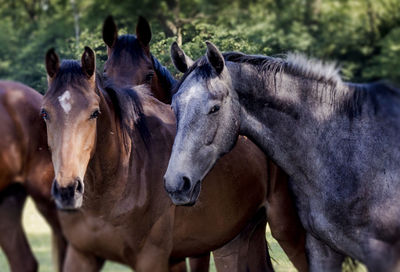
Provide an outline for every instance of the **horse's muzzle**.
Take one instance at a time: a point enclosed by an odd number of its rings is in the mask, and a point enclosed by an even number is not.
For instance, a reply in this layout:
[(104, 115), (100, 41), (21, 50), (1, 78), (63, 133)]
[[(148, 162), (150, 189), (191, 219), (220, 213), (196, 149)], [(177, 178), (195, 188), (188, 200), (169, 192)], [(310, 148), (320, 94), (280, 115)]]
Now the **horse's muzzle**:
[(165, 189), (169, 195), (173, 203), (173, 204), (181, 206), (193, 206), (196, 202), (199, 196), (201, 187), (201, 182), (197, 181), (194, 185), (192, 182), (187, 176), (182, 175), (178, 175), (178, 177), (172, 180), (165, 176), (164, 179), (164, 185)]
[(76, 210), (82, 206), (83, 197), (84, 185), (80, 178), (76, 178), (73, 183), (65, 187), (60, 186), (56, 179), (54, 180), (52, 185), (51, 192), (52, 196), (55, 201), (57, 208), (61, 210)]

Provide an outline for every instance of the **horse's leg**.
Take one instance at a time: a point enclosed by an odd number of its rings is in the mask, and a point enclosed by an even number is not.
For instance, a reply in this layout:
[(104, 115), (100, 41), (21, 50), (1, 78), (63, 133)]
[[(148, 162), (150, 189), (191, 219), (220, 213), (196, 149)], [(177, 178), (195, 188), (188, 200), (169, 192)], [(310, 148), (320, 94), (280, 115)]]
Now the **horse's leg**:
[(190, 268), (191, 268), (191, 272), (208, 272), (209, 270), (210, 253), (208, 253), (201, 256), (193, 257), (189, 258)]
[(299, 271), (302, 272), (308, 271), (308, 265), (305, 247), (305, 241), (306, 233), (301, 223), (296, 211), (294, 202), (290, 194), (288, 186), (288, 176), (279, 168), (273, 163), (269, 161), (268, 166), (268, 190), (267, 197), (268, 207), (267, 211), (268, 223), (270, 227), (272, 236), (276, 239), (290, 260)]
[(39, 211), (43, 216), (48, 224), (49, 224), (52, 231), (52, 235), (53, 263), (57, 266), (57, 271), (61, 272), (65, 258), (66, 254), (67, 246), (67, 242), (62, 233), (62, 232), (55, 205), (47, 199), (45, 199), (32, 195), (36, 206)]
[(261, 208), (253, 218), (237, 237), (221, 248), (213, 252), (214, 256), (214, 260), (218, 271), (235, 272), (256, 271), (254, 272), (265, 271), (273, 271), (273, 270), (268, 251), (268, 247), (265, 239), (266, 217), (265, 208)]
[(169, 271), (172, 272), (187, 272), (186, 263), (184, 258), (183, 260), (174, 262), (169, 264), (171, 265), (170, 266)]
[[(32, 168), (28, 175), (28, 179), (26, 181), (25, 186), (28, 193), (32, 198), (37, 209), (49, 225), (52, 231), (52, 249), (53, 263), (56, 267), (56, 271), (61, 272), (66, 254), (67, 246), (67, 242), (62, 233), (61, 226), (59, 221), (56, 207), (53, 201), (52, 202), (50, 192), (52, 176), (53, 176), (52, 166), (47, 163), (41, 165), (41, 161), (38, 161), (36, 166)], [(37, 169), (41, 169), (41, 171), (37, 171)]]
[[(189, 258), (190, 270), (192, 272), (207, 272), (209, 271), (209, 267), (210, 253), (208, 253), (203, 255), (195, 257), (191, 257)], [(171, 264), (170, 265), (170, 272), (186, 272), (187, 270), (186, 264), (185, 260)]]
[(67, 254), (65, 259), (63, 271), (68, 272), (75, 272), (79, 271), (92, 272), (99, 272), (104, 264), (105, 260), (97, 257), (93, 255), (85, 254), (77, 250), (73, 247), (70, 245), (68, 245), (67, 250)]
[(137, 261), (135, 269), (136, 272), (156, 272), (179, 271), (183, 271), (178, 269), (182, 269), (181, 265), (174, 267), (169, 263), (170, 252), (165, 251), (162, 247), (157, 247), (157, 245), (148, 245), (137, 257)]
[(310, 234), (307, 234), (306, 239), (306, 245), (308, 253), (310, 269), (310, 272), (318, 272), (322, 271), (327, 272), (334, 272), (342, 270), (342, 264), (344, 257), (342, 254), (338, 253), (325, 244), (319, 240), (315, 238)]
[(169, 210), (159, 217), (156, 222), (152, 227), (150, 232), (147, 236), (142, 248), (136, 258), (135, 272), (168, 272), (170, 268), (170, 259), (173, 246), (173, 231), (175, 211), (175, 206), (170, 206)]
[(38, 264), (34, 257), (22, 227), (22, 223), (21, 221), (23, 209), (27, 194), (24, 188), (19, 184), (12, 184), (0, 194), (0, 216), (1, 220), (0, 227), (0, 245), (7, 257), (12, 272), (35, 272), (38, 268)]

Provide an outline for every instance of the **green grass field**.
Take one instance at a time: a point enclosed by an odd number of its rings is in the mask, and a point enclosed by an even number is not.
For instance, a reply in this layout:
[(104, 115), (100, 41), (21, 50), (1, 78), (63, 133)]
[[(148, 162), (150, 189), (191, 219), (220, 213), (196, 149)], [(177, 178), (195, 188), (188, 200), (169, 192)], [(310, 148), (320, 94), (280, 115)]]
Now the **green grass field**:
[[(54, 271), (52, 264), (51, 252), (50, 229), (43, 219), (36, 210), (31, 200), (29, 199), (25, 208), (23, 221), (25, 229), (28, 235), (28, 238), (33, 249), (34, 253), (40, 264), (40, 268), (39, 271), (44, 272), (49, 272)], [(296, 271), (276, 241), (271, 236), (269, 230), (267, 230), (267, 237), (270, 247), (270, 253), (273, 258), (273, 263), (276, 271), (281, 272), (285, 271), (286, 272)], [(107, 262), (103, 270), (109, 272), (115, 272), (132, 271), (129, 269), (121, 265), (109, 262)], [(9, 271), (9, 268), (3, 252), (0, 250), (0, 271), (3, 272)], [(213, 263), (212, 262), (210, 271), (216, 271)]]

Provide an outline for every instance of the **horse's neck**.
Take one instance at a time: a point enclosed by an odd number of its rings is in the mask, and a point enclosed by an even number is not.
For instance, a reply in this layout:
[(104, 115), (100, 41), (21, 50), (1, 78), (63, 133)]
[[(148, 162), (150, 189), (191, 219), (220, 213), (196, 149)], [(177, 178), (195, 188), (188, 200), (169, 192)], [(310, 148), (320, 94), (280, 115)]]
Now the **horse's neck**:
[[(98, 138), (95, 152), (88, 168), (87, 175), (90, 179), (87, 197), (85, 199), (86, 207), (94, 213), (107, 214), (117, 220), (130, 216), (134, 213), (140, 214), (151, 206), (158, 205), (167, 205), (166, 200), (160, 198), (165, 194), (162, 185), (162, 175), (168, 161), (169, 152), (173, 141), (173, 133), (165, 132), (170, 126), (174, 129), (173, 120), (167, 116), (158, 116), (158, 118), (149, 118), (148, 124), (150, 132), (153, 124), (157, 129), (157, 133), (151, 134), (152, 141), (147, 147), (136, 128), (124, 143), (122, 135), (123, 131), (116, 119), (113, 107), (105, 93), (100, 108), (102, 113), (98, 120)], [(168, 107), (150, 96), (142, 95), (154, 101), (150, 103), (153, 107), (158, 103), (160, 107)], [(144, 112), (147, 108), (146, 103), (142, 101)], [(157, 108), (151, 108), (151, 112), (158, 112)], [(151, 202), (151, 199), (157, 199), (157, 202)], [(164, 125), (171, 122), (171, 125)]]
[[(304, 176), (305, 180), (317, 179), (324, 174), (319, 167), (322, 153), (318, 150), (323, 144), (327, 144), (330, 139), (322, 135), (345, 120), (337, 114), (334, 105), (325, 105), (319, 102), (320, 97), (312, 94), (313, 90), (311, 86), (290, 75), (278, 73), (266, 79), (250, 64), (243, 67), (231, 67), (233, 85), (241, 106), (241, 122), (240, 133), (249, 137), (270, 157), (290, 175), (295, 176)], [(320, 88), (331, 88), (328, 85)], [(244, 65), (236, 64), (232, 66)]]
[(85, 205), (89, 210), (99, 211), (112, 210), (118, 201), (123, 200), (124, 196), (123, 190), (126, 190), (128, 186), (128, 177), (131, 157), (131, 142), (125, 143), (122, 135), (123, 131), (117, 121), (112, 104), (107, 94), (104, 92), (101, 96), (100, 108), (101, 114), (97, 122), (97, 140), (95, 150), (89, 163), (85, 178), (86, 179), (85, 186)]
[(155, 97), (161, 101), (169, 104), (171, 101), (172, 96), (171, 91), (176, 81), (171, 75), (169, 71), (165, 67), (161, 65), (157, 59), (153, 56), (151, 56), (154, 69), (155, 72), (157, 77), (157, 80), (152, 82), (151, 89)]

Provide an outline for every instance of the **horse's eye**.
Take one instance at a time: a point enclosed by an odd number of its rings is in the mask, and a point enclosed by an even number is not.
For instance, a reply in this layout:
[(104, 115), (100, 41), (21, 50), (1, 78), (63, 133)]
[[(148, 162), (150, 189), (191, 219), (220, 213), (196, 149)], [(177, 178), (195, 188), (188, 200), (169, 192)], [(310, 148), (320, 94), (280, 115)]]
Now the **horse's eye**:
[(208, 114), (212, 114), (218, 112), (220, 108), (220, 106), (218, 105), (214, 105), (216, 106), (213, 106), (210, 110)]
[(49, 119), (49, 116), (46, 110), (44, 109), (42, 109), (41, 112), (41, 116), (45, 121)]
[(90, 119), (94, 119), (98, 118), (98, 117), (100, 113), (101, 112), (97, 109), (90, 115)]
[(150, 83), (152, 80), (154, 76), (154, 74), (155, 73), (152, 72), (148, 73), (145, 77), (145, 82)]

